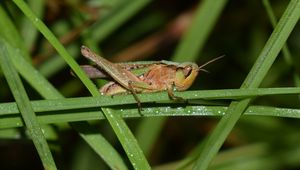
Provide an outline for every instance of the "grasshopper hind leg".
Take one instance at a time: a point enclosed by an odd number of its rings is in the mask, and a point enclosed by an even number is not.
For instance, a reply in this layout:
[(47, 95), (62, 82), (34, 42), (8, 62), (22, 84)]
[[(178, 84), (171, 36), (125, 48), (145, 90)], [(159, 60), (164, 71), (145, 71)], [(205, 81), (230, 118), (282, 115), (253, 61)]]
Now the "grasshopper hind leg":
[(132, 83), (134, 82), (130, 81), (128, 82), (128, 86), (130, 90), (130, 91), (132, 94), (137, 103), (138, 107), (138, 111), (141, 116), (143, 116), (142, 111), (143, 110), (141, 104), (141, 103), (138, 97), (136, 92), (132, 86)]

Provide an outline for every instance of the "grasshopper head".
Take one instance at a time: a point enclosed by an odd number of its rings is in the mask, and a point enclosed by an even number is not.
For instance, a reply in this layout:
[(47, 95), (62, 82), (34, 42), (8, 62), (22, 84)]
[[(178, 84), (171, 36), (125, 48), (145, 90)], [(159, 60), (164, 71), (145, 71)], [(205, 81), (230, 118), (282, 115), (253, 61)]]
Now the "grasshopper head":
[(198, 69), (198, 65), (194, 63), (189, 63), (191, 64), (186, 64), (178, 69), (176, 72), (175, 85), (176, 89), (179, 91), (183, 91), (189, 88), (193, 83), (197, 76), (199, 71)]
[(203, 71), (208, 72), (202, 68), (209, 64), (224, 57), (225, 56), (221, 56), (211, 60), (204, 64), (199, 67), (198, 66), (197, 64), (188, 62), (178, 65), (178, 68), (176, 72), (175, 85), (176, 89), (179, 91), (183, 91), (187, 89), (192, 85), (196, 78), (200, 70)]

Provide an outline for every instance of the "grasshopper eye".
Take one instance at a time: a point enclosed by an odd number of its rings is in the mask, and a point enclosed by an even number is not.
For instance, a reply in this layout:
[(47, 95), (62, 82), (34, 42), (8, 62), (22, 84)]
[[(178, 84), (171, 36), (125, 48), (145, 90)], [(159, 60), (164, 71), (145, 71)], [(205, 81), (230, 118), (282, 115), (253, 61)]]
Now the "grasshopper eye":
[(187, 77), (191, 74), (192, 70), (192, 67), (190, 66), (185, 67), (183, 70), (183, 74), (184, 72), (185, 77)]

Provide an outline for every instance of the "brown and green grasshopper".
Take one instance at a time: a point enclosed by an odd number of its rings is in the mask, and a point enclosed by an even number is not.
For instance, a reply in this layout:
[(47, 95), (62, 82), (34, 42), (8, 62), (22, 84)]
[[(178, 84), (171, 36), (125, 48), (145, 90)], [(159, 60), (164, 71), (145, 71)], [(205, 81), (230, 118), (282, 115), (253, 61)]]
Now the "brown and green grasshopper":
[[(94, 62), (97, 65), (95, 66), (86, 65), (81, 67), (87, 74), (90, 78), (102, 78), (109, 77), (114, 80), (106, 84), (99, 90), (102, 95), (113, 95), (131, 92), (138, 104), (139, 112), (141, 111), (141, 105), (136, 93), (145, 93), (163, 91), (167, 91), (170, 98), (174, 100), (181, 99), (180, 97), (175, 96), (173, 92), (174, 90), (181, 91), (187, 90), (192, 84), (197, 76), (199, 71), (201, 70), (205, 71), (203, 67), (210, 63), (215, 61), (223, 57), (223, 56), (214, 59), (210, 61), (199, 67), (197, 64), (189, 62), (179, 63), (168, 61), (159, 61), (147, 63), (113, 63), (99, 56), (86, 47), (82, 45), (81, 50), (82, 55)], [(137, 72), (138, 69), (141, 72)]]

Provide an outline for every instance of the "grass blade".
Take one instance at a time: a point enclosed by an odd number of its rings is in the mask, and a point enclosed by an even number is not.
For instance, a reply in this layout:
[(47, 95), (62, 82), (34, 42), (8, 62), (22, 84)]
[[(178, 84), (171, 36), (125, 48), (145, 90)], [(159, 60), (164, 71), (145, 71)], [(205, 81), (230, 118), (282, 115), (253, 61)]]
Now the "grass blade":
[[(24, 16), (21, 21), (21, 28), (22, 28), (21, 32), (24, 42), (25, 40), (24, 44), (25, 44), (27, 49), (31, 49), (33, 47), (36, 37), (37, 39), (38, 32), (34, 27), (32, 24), (33, 23), (28, 22), (26, 17)], [(31, 0), (27, 1), (29, 5), (37, 14), (40, 18), (44, 13), (44, 6), (46, 2), (44, 1), (40, 1)]]
[(27, 61), (30, 61), (30, 56), (26, 52), (26, 48), (24, 44), (22, 43), (22, 39), (19, 34), (17, 30), (14, 26), (12, 21), (9, 18), (2, 6), (0, 6), (0, 25), (4, 25), (6, 26), (0, 29), (0, 33), (2, 37), (3, 38), (9, 42), (10, 42), (10, 45), (14, 47), (18, 47), (20, 49), (20, 53), (22, 53), (22, 54)]
[(148, 0), (137, 0), (131, 1), (128, 0), (124, 1), (118, 1), (120, 2), (117, 7), (114, 8), (107, 16), (103, 17), (100, 21), (96, 23), (86, 31), (86, 35), (87, 34), (97, 42), (101, 41), (109, 35), (120, 26), (136, 13), (149, 3), (152, 1)]
[[(101, 106), (110, 106), (130, 104), (135, 104), (136, 102), (131, 95), (125, 95), (123, 96), (115, 96), (112, 100), (112, 98), (108, 96), (94, 97), (82, 97), (62, 99), (49, 100), (45, 100), (31, 101), (31, 104), (35, 112), (41, 112), (78, 109), (87, 108), (91, 108)], [(217, 90), (210, 90), (188, 91), (175, 94), (178, 96), (183, 97), (186, 99), (204, 99), (202, 100), (211, 99), (242, 99), (250, 97), (261, 96), (265, 95), (288, 94), (300, 94), (300, 87), (294, 87), (292, 88), (270, 88), (248, 89), (239, 89)], [(168, 100), (168, 95), (164, 93), (154, 93), (152, 94), (147, 94), (139, 95), (139, 98), (146, 102), (155, 102), (153, 101), (164, 103)], [(0, 105), (0, 115), (13, 114), (18, 114), (19, 112), (15, 103), (4, 103)], [(168, 103), (172, 104), (171, 102)]]
[[(288, 37), (291, 32), (299, 19), (300, 11), (300, 1), (296, 0), (292, 0), (289, 4), (278, 24), (273, 32), (252, 68), (241, 87), (242, 88), (253, 88), (258, 87), (260, 83), (263, 79)], [(250, 99), (245, 99), (239, 102), (232, 102), (225, 116), (223, 117), (205, 143), (204, 149), (200, 154), (193, 169), (207, 169), (210, 163), (222, 145), (228, 135), (240, 117), (247, 107), (250, 102)]]
[(32, 108), (24, 87), (18, 74), (10, 60), (11, 56), (9, 52), (12, 48), (8, 49), (8, 45), (1, 39), (0, 43), (1, 47), (1, 51), (2, 55), (0, 55), (1, 66), (6, 78), (17, 104), (23, 119), (25, 123), (31, 137), (40, 157), (42, 162), (45, 169), (53, 170), (57, 169), (50, 150), (41, 128), (39, 124), (35, 114)]
[[(157, 117), (180, 116), (223, 116), (228, 109), (228, 107), (218, 106), (197, 106), (175, 107), (171, 107), (146, 107), (143, 113), (145, 117)], [(45, 112), (37, 113), (37, 116), (39, 123), (44, 124), (56, 123), (69, 122), (74, 122), (92, 120), (101, 120), (105, 119), (104, 115), (99, 115), (98, 111), (94, 109), (85, 109), (81, 110), (70, 110), (72, 111), (59, 110), (54, 112)], [(244, 113), (244, 115), (270, 116), (275, 117), (300, 118), (300, 109), (283, 108), (262, 106), (249, 106)], [(22, 127), (23, 123), (21, 118), (19, 114), (11, 113), (1, 113), (0, 125), (0, 129), (18, 127)], [(142, 116), (136, 112), (135, 108), (127, 108), (129, 109), (118, 110), (114, 111), (124, 118), (137, 118)], [(97, 142), (98, 143), (97, 147), (103, 147), (108, 148), (103, 145), (99, 145), (98, 141), (87, 141), (92, 143)], [(34, 107), (33, 106), (34, 111), (39, 110)], [(90, 136), (87, 135), (87, 138), (90, 138)], [(83, 127), (87, 125), (82, 124)], [(91, 135), (91, 138), (94, 136), (96, 135)]]
[(64, 60), (65, 60), (72, 69), (74, 72), (78, 77), (85, 85), (91, 93), (95, 94), (99, 93), (98, 92), (94, 85), (91, 81), (80, 68), (76, 62), (59, 41), (54, 35), (48, 28), (33, 12), (23, 0), (14, 0), (15, 3), (28, 18), (35, 26), (45, 37), (53, 46)]
[[(269, 19), (273, 27), (275, 27), (277, 23), (277, 20), (274, 14), (270, 3), (269, 0), (263, 0), (263, 3), (269, 17)], [(286, 62), (290, 65), (292, 65), (292, 60), (290, 52), (286, 44), (284, 44), (284, 46), (282, 48), (283, 55), (285, 59)]]
[[(92, 148), (109, 166), (112, 169), (116, 170), (120, 169), (124, 169), (124, 170), (128, 169), (124, 162), (118, 153), (102, 135), (99, 135), (99, 131), (98, 133), (95, 129), (92, 129), (90, 125), (86, 122), (70, 122), (72, 127), (73, 128), (78, 131), (80, 135)], [(95, 112), (98, 116), (97, 121), (99, 118), (99, 112)]]

